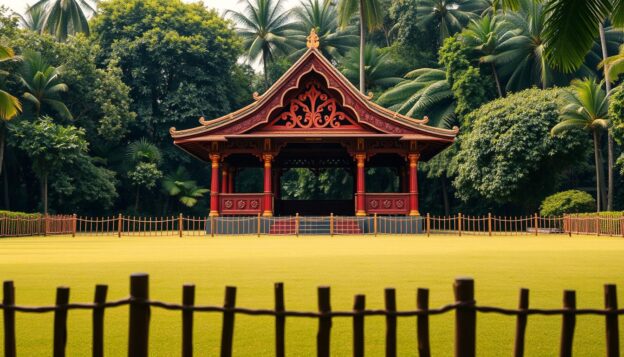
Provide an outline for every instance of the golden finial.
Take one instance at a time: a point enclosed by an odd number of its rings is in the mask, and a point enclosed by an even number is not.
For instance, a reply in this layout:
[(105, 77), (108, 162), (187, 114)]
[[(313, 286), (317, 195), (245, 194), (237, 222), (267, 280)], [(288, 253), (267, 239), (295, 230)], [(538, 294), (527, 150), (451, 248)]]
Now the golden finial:
[(307, 38), (307, 47), (313, 49), (317, 49), (319, 46), (319, 38), (316, 32), (316, 28), (312, 28), (310, 32), (310, 34)]
[(261, 96), (257, 91), (255, 92), (254, 92), (252, 96), (253, 96), (253, 99), (257, 101), (258, 100), (262, 97)]

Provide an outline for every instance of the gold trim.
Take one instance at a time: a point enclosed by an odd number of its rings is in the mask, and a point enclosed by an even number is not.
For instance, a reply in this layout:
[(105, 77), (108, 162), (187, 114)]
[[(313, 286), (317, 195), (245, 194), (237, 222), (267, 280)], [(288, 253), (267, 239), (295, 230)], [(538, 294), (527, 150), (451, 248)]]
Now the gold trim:
[(420, 214), (418, 210), (410, 210), (409, 215), (410, 216), (420, 216)]
[(316, 32), (316, 31), (315, 27), (311, 28), (309, 36), (307, 38), (307, 42), (306, 44), (307, 48), (312, 49), (318, 49), (320, 44), (319, 41), (319, 37)]

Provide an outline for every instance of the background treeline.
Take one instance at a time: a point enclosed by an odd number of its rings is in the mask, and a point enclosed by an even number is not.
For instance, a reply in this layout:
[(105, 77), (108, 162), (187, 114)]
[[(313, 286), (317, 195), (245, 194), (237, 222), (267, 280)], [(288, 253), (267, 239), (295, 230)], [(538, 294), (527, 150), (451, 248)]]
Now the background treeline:
[[(92, 214), (122, 213), (162, 215), (178, 212), (205, 214), (210, 168), (172, 146), (168, 129), (196, 127), (198, 117), (215, 118), (250, 103), (254, 91), (262, 92), (303, 53), (310, 28), (317, 28), (322, 52), (362, 91), (373, 93), (375, 102), (415, 118), (429, 116), (431, 125), (461, 128), (457, 143), (420, 169), (421, 207), (435, 214), (458, 212), (512, 214), (536, 212), (545, 198), (560, 191), (573, 190), (550, 199), (549, 207), (571, 207), (566, 210), (613, 210), (623, 206), (622, 173), (624, 165), (617, 163), (624, 136), (624, 94), (618, 77), (624, 65), (619, 1), (590, 0), (571, 10), (567, 0), (452, 1), (436, 0), (305, 0), (293, 9), (286, 9), (282, 0), (248, 0), (239, 12), (230, 11), (221, 15), (199, 3), (188, 4), (177, 0), (102, 0), (97, 3), (86, 0), (41, 0), (18, 16), (4, 9), (0, 15), (0, 89), (1, 208), (13, 210)], [(296, 170), (289, 171), (283, 178), (283, 197), (302, 199), (344, 196), (353, 183), (343, 170)], [(391, 170), (369, 170), (368, 190), (395, 191), (399, 184)], [(239, 189), (260, 192), (258, 173), (251, 169), (239, 175)], [(560, 23), (574, 16), (583, 26), (570, 30)]]

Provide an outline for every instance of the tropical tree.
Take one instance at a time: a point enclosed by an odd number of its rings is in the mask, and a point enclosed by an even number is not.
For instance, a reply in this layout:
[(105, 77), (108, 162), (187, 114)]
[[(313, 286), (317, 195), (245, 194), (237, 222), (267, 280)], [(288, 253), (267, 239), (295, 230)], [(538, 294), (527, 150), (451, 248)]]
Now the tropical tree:
[(602, 132), (608, 130), (610, 123), (608, 117), (609, 104), (607, 95), (602, 88), (602, 83), (598, 83), (593, 79), (587, 79), (583, 80), (574, 80), (571, 84), (572, 90), (563, 95), (568, 103), (563, 109), (561, 115), (561, 122), (552, 128), (551, 134), (556, 135), (566, 130), (576, 128), (582, 128), (592, 133), (594, 145), (594, 155), (596, 175), (597, 203), (597, 210), (600, 211), (605, 208), (606, 198), (602, 159), (601, 138)]
[(417, 22), (424, 28), (434, 28), (438, 33), (440, 46), (445, 39), (462, 30), (467, 23), (488, 7), (488, 2), (481, 0), (417, 0), (418, 5), (417, 10), (418, 15)]
[(619, 52), (615, 55), (609, 57), (605, 60), (600, 63), (599, 67), (606, 69), (606, 79), (612, 83), (616, 81), (621, 74), (624, 73), (624, 45), (619, 47)]
[[(20, 101), (15, 96), (4, 90), (0, 89), (0, 147), (0, 172), (2, 174), (3, 166), (6, 130), (6, 122), (14, 118), (21, 112), (22, 108)], [(12, 61), (16, 59), (13, 49), (7, 46), (0, 45), (0, 64), (8, 61)], [(10, 73), (0, 69), (0, 79), (3, 83), (6, 77), (10, 75)], [(4, 86), (0, 86), (1, 89)]]
[(34, 113), (37, 118), (40, 115), (43, 109), (49, 108), (55, 111), (64, 118), (72, 119), (72, 116), (65, 104), (61, 100), (60, 93), (68, 91), (68, 86), (62, 82), (61, 76), (63, 69), (62, 67), (53, 67), (42, 57), (41, 53), (32, 51), (25, 51), (22, 56), (22, 67), (20, 73), (20, 79), (25, 91), (22, 96), (29, 103), (34, 106)]
[(64, 165), (82, 160), (86, 155), (88, 144), (84, 137), (84, 130), (73, 126), (56, 125), (50, 117), (43, 117), (33, 121), (21, 121), (18, 125), (11, 127), (11, 132), (15, 139), (11, 143), (23, 151), (32, 161), (33, 170), (39, 179), (41, 187), (42, 204), (44, 213), (48, 214), (48, 179), (50, 174), (60, 169)]
[(162, 187), (166, 194), (173, 197), (177, 197), (179, 202), (185, 206), (190, 208), (195, 206), (200, 198), (202, 197), (211, 190), (198, 186), (196, 181), (191, 179), (187, 170), (182, 166), (180, 166), (172, 173), (165, 176), (162, 182)]
[(267, 64), (272, 61), (278, 54), (286, 54), (291, 47), (290, 40), (287, 35), (287, 31), (292, 27), (289, 11), (284, 11), (284, 0), (246, 0), (244, 8), (241, 12), (230, 10), (225, 13), (237, 24), (237, 32), (243, 39), (245, 48), (248, 48), (247, 57), (253, 61), (260, 61), (263, 66), (265, 80), (265, 84), (268, 88), (268, 79)]
[(135, 212), (138, 212), (140, 200), (140, 194), (141, 188), (150, 190), (156, 187), (158, 180), (162, 178), (163, 174), (158, 167), (162, 160), (162, 156), (159, 148), (144, 138), (129, 143), (126, 153), (126, 156), (131, 165), (131, 169), (127, 173), (128, 178), (136, 188), (135, 204), (134, 208)]
[(405, 80), (382, 94), (378, 100), (378, 103), (402, 114), (412, 117), (422, 117), (426, 115), (429, 117), (431, 125), (442, 126), (453, 120), (456, 105), (456, 101), (450, 85), (446, 77), (446, 73), (443, 69), (422, 68), (410, 72), (405, 75)]
[(36, 32), (41, 32), (42, 28), (42, 25), (45, 13), (44, 10), (45, 10), (43, 6), (34, 7), (29, 5), (25, 10), (24, 15), (18, 14), (17, 15), (20, 21), (21, 26), (26, 29)]
[(467, 28), (462, 32), (462, 36), (467, 45), (471, 47), (476, 52), (480, 62), (484, 64), (489, 64), (491, 68), (496, 84), (499, 97), (503, 97), (504, 93), (498, 73), (495, 56), (500, 52), (500, 38), (503, 31), (504, 23), (498, 16), (484, 15), (482, 18), (471, 20)]
[(337, 8), (333, 2), (328, 0), (308, 0), (293, 10), (293, 29), (288, 32), (288, 37), (298, 44), (292, 45), (297, 49), (289, 56), (292, 58), (298, 58), (306, 49), (305, 43), (311, 29), (314, 28), (320, 40), (319, 49), (329, 60), (336, 60), (345, 55), (349, 49), (353, 48), (357, 43), (357, 36), (354, 34), (355, 30), (352, 26), (348, 26), (342, 32), (339, 28)]
[(77, 33), (81, 32), (89, 34), (89, 26), (87, 16), (96, 12), (90, 0), (40, 0), (28, 8), (28, 12), (32, 12), (31, 18), (35, 19), (38, 16), (43, 13), (40, 23), (40, 31), (49, 33), (55, 37), (60, 41), (65, 41), (68, 36)]
[(359, 88), (362, 93), (366, 93), (365, 58), (366, 36), (366, 31), (372, 31), (380, 27), (383, 23), (383, 12), (379, 0), (339, 0), (338, 5), (339, 22), (342, 28), (348, 26), (352, 16), (359, 11), (360, 35), (359, 78)]
[[(364, 50), (365, 76), (367, 78), (365, 91), (372, 88), (387, 88), (400, 83), (402, 79), (399, 72), (401, 68), (391, 57), (388, 52), (382, 53), (380, 49), (373, 45), (367, 45)], [(360, 49), (354, 48), (348, 52), (343, 61), (343, 73), (351, 82), (356, 83), (360, 73), (359, 59)]]

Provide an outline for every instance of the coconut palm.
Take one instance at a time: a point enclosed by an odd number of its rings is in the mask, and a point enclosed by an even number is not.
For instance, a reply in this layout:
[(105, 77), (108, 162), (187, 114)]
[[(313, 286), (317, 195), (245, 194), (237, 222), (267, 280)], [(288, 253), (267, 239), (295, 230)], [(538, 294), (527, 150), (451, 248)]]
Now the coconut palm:
[(417, 19), (419, 25), (424, 28), (435, 29), (438, 33), (439, 45), (447, 38), (458, 32), (472, 19), (477, 17), (484, 9), (488, 8), (488, 2), (481, 0), (417, 0), (417, 13), (420, 14)]
[(265, 84), (268, 88), (269, 83), (267, 66), (278, 54), (287, 54), (292, 47), (291, 42), (287, 35), (287, 30), (292, 29), (292, 24), (290, 20), (290, 12), (284, 10), (284, 0), (248, 0), (239, 2), (244, 4), (243, 10), (239, 12), (231, 10), (226, 12), (226, 16), (232, 19), (237, 25), (237, 32), (243, 39), (244, 46), (248, 49), (247, 56), (251, 61), (260, 61), (263, 66), (265, 80)]
[(624, 45), (620, 46), (618, 54), (609, 57), (605, 60), (600, 63), (600, 68), (606, 68), (607, 72), (606, 74), (607, 80), (611, 82), (615, 82), (624, 71)]
[(462, 33), (465, 42), (469, 46), (479, 55), (479, 62), (490, 65), (497, 87), (499, 97), (505, 96), (498, 74), (495, 57), (499, 52), (500, 38), (503, 32), (504, 22), (497, 16), (484, 15), (482, 18), (471, 20), (467, 28)]
[(32, 12), (33, 19), (38, 12), (44, 13), (40, 25), (41, 32), (46, 32), (54, 36), (60, 41), (64, 41), (70, 35), (81, 32), (89, 34), (89, 26), (87, 16), (95, 13), (95, 9), (91, 4), (91, 0), (40, 0), (29, 8), (28, 12)]
[(42, 110), (49, 108), (55, 111), (63, 117), (71, 120), (72, 116), (65, 104), (61, 101), (60, 94), (68, 90), (67, 85), (62, 82), (61, 76), (63, 68), (50, 66), (39, 52), (29, 51), (25, 51), (22, 57), (23, 61), (20, 73), (20, 79), (25, 91), (22, 96), (25, 100), (34, 106), (35, 116), (40, 116)]
[(566, 130), (578, 128), (584, 129), (591, 132), (593, 136), (597, 194), (597, 210), (599, 211), (603, 209), (606, 202), (606, 196), (602, 161), (601, 140), (601, 136), (604, 131), (608, 130), (610, 123), (608, 119), (608, 97), (602, 87), (602, 83), (598, 83), (593, 79), (587, 79), (583, 80), (574, 80), (571, 84), (572, 90), (565, 94), (565, 98), (569, 103), (562, 110), (561, 117), (562, 121), (551, 129), (551, 134), (555, 135)]
[(190, 179), (190, 176), (188, 172), (184, 167), (180, 166), (177, 170), (163, 178), (162, 186), (163, 190), (170, 196), (178, 198), (179, 202), (185, 206), (190, 208), (196, 205), (199, 198), (204, 197), (202, 196), (211, 190), (198, 186), (196, 181)]
[[(387, 52), (383, 54), (380, 49), (373, 45), (366, 45), (364, 51), (366, 85), (366, 89), (377, 88), (387, 88), (400, 83), (402, 79), (399, 72), (402, 69), (390, 57)], [(352, 83), (356, 83), (360, 72), (359, 59), (360, 49), (354, 48), (348, 52), (343, 61), (343, 67), (342, 72)]]
[(354, 47), (357, 43), (357, 38), (354, 27), (350, 26), (341, 31), (339, 27), (337, 9), (333, 2), (326, 0), (309, 0), (293, 10), (294, 21), (293, 30), (289, 31), (288, 35), (296, 44), (297, 50), (291, 54), (291, 58), (298, 58), (306, 49), (305, 44), (311, 29), (314, 28), (320, 40), (319, 49), (328, 59), (334, 60), (345, 55), (348, 50)]
[(359, 78), (359, 88), (362, 93), (366, 92), (365, 58), (366, 36), (366, 31), (372, 31), (383, 25), (383, 12), (379, 0), (339, 0), (338, 5), (339, 22), (342, 28), (347, 28), (352, 16), (359, 11), (360, 35)]
[(396, 86), (390, 89), (380, 96), (378, 103), (402, 114), (412, 117), (419, 117), (428, 116), (430, 120), (431, 125), (440, 126), (448, 126), (453, 121), (456, 103), (451, 87), (447, 80), (445, 71), (440, 69), (422, 68), (410, 72), (405, 76), (405, 80)]
[(128, 146), (126, 152), (126, 156), (130, 161), (131, 163), (136, 164), (141, 162), (145, 162), (149, 163), (158, 164), (162, 161), (162, 155), (160, 150), (157, 146), (150, 142), (146, 138), (142, 138), (132, 142)]
[(20, 21), (21, 26), (26, 29), (36, 32), (41, 32), (42, 28), (42, 25), (45, 13), (44, 11), (44, 7), (40, 6), (38, 7), (28, 6), (25, 11), (24, 15), (18, 14), (17, 15)]
[[(20, 113), (22, 109), (20, 101), (15, 96), (4, 90), (0, 89), (0, 146), (0, 172), (2, 174), (5, 143), (6, 122), (14, 118)], [(16, 60), (16, 57), (13, 50), (9, 46), (0, 45), (0, 63)], [(5, 78), (11, 74), (5, 70), (0, 70), (0, 80), (3, 84)]]

